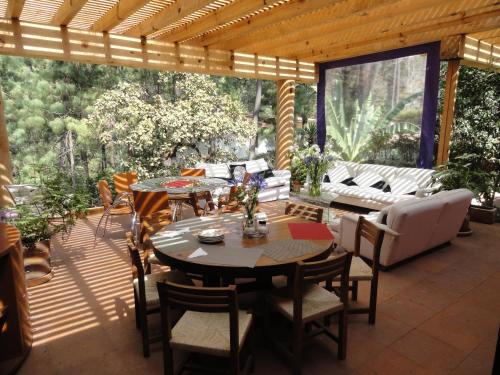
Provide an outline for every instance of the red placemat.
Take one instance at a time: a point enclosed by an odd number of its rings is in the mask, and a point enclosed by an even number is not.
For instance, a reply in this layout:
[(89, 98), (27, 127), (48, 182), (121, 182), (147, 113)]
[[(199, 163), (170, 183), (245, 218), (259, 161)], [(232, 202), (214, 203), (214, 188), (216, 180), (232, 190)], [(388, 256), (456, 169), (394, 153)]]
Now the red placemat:
[(291, 235), (293, 239), (302, 240), (333, 240), (334, 238), (333, 234), (329, 230), (325, 224), (319, 223), (288, 223), (289, 228)]
[(176, 188), (187, 187), (185, 186), (193, 185), (193, 183), (192, 181), (182, 180), (174, 180), (176, 181), (167, 182), (160, 185), (164, 187)]

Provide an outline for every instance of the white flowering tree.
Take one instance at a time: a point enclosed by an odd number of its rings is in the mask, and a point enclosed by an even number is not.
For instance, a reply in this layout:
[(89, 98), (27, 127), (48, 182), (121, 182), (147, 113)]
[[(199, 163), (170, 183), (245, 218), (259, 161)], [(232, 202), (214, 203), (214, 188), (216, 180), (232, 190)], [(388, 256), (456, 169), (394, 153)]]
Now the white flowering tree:
[(164, 92), (173, 87), (172, 94), (167, 94), (150, 96), (144, 88), (136, 84), (122, 83), (115, 89), (107, 92), (96, 101), (95, 110), (90, 114), (88, 121), (106, 148), (111, 164), (116, 168), (137, 170), (142, 177), (149, 177), (168, 173), (172, 161), (182, 165), (192, 165), (195, 160), (217, 161), (232, 158), (237, 147), (255, 135), (256, 126), (246, 115), (242, 104), (228, 95), (221, 94), (213, 81), (204, 75), (167, 73), (161, 74), (159, 82), (165, 88)]

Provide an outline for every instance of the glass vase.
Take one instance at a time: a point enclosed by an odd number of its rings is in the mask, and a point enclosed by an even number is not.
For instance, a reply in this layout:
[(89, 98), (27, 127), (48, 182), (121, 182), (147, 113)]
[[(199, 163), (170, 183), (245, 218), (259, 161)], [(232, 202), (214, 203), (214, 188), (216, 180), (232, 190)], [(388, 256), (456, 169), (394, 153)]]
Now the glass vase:
[(320, 178), (311, 178), (309, 184), (309, 196), (313, 197), (317, 197), (320, 196), (321, 192), (321, 183)]

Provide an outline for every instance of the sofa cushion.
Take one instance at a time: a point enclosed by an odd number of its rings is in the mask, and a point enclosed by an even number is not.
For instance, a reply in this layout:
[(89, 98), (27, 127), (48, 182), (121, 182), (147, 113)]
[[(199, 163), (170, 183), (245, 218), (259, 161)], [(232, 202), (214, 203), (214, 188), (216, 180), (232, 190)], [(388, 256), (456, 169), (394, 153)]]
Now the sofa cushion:
[(392, 194), (408, 194), (413, 193), (417, 191), (419, 187), (417, 181), (413, 176), (407, 175), (402, 175), (404, 176), (399, 176), (394, 179), (390, 184), (390, 190)]
[(228, 179), (232, 178), (229, 167), (227, 164), (223, 163), (218, 164), (204, 163), (200, 162), (196, 164), (196, 168), (205, 169), (205, 173), (206, 177), (211, 177)]
[(383, 180), (387, 182), (393, 180), (396, 175), (399, 168), (392, 166), (383, 165), (375, 164), (360, 164), (358, 169), (360, 173), (364, 171), (370, 171), (378, 174), (383, 177)]
[[(397, 175), (396, 177), (407, 176), (414, 178), (419, 188), (424, 188), (430, 185), (432, 176), (435, 171), (431, 169), (415, 168), (398, 168)], [(390, 184), (393, 181), (389, 181)]]
[(290, 178), (288, 177), (273, 176), (273, 177), (264, 178), (267, 185), (266, 188), (271, 188), (279, 186), (288, 185), (290, 181)]
[(352, 177), (346, 165), (340, 165), (328, 170), (327, 175), (330, 183), (339, 183)]
[(262, 158), (260, 159), (253, 160), (247, 161), (245, 161), (246, 169), (248, 173), (254, 173), (261, 172), (265, 171), (269, 169), (269, 167), (266, 161)]
[(416, 199), (414, 195), (402, 194), (386, 193), (378, 191), (380, 192), (372, 194), (372, 199), (378, 202), (383, 203), (389, 205), (406, 200), (412, 200)]
[(353, 179), (353, 182), (357, 185), (361, 187), (369, 187), (379, 182), (384, 180), (383, 177), (376, 173), (371, 171), (363, 171), (357, 176)]

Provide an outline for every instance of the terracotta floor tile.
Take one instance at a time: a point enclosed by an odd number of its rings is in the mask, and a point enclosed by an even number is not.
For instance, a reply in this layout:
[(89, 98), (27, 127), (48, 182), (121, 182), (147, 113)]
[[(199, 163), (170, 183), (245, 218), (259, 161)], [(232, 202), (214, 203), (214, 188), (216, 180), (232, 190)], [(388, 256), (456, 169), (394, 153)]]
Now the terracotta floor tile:
[(467, 354), (453, 347), (418, 330), (414, 330), (390, 346), (393, 350), (406, 357), (412, 360), (422, 367), (435, 371), (449, 371), (457, 367), (465, 358)]
[(492, 362), (484, 362), (478, 361), (470, 357), (468, 357), (458, 366), (451, 372), (455, 375), (492, 375)]
[(349, 333), (350, 337), (355, 337), (357, 338), (371, 341), (373, 340), (385, 346), (389, 345), (409, 332), (413, 327), (401, 322), (382, 312), (378, 312), (375, 326), (367, 323), (368, 317), (365, 315), (354, 315), (349, 317)]
[(459, 302), (447, 308), (421, 325), (419, 329), (426, 333), (443, 341), (461, 350), (468, 352), (473, 350), (486, 338), (498, 330), (499, 319), (499, 315), (477, 306), (466, 303)]
[(385, 302), (380, 303), (377, 310), (411, 327), (415, 327), (432, 317), (434, 315), (434, 311), (427, 307), (398, 295)]
[(360, 371), (364, 374), (370, 371), (375, 374), (380, 375), (429, 375), (429, 370), (422, 367), (415, 362), (391, 349), (386, 349), (375, 357), (372, 362), (368, 363), (365, 368)]

